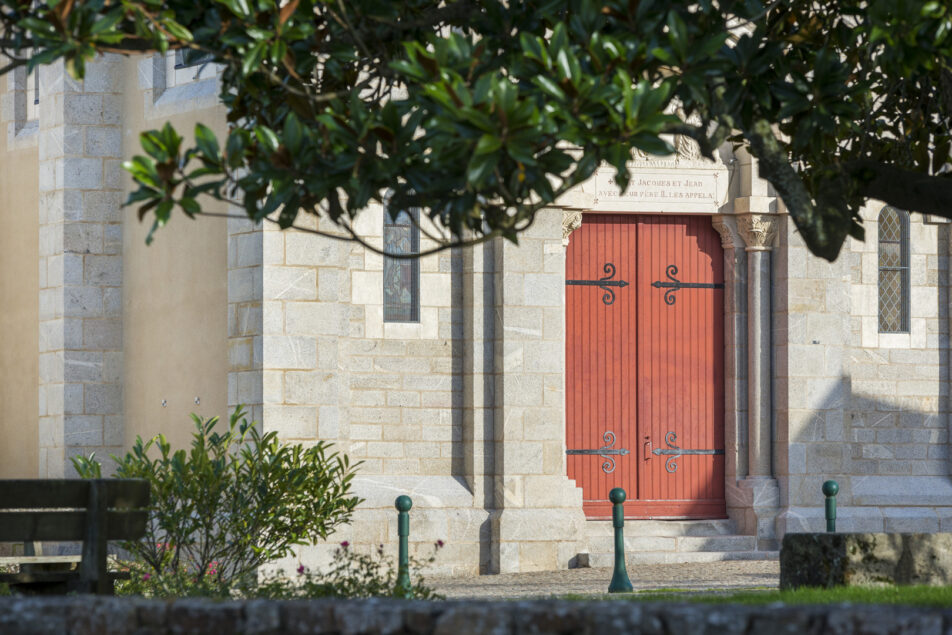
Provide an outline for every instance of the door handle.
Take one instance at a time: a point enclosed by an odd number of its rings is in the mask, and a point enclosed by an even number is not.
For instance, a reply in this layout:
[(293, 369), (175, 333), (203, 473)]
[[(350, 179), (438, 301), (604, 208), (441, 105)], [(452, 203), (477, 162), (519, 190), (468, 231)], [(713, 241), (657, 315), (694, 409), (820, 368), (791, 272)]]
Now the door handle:
[(651, 456), (651, 442), (649, 436), (645, 436), (643, 456), (645, 461), (649, 460)]

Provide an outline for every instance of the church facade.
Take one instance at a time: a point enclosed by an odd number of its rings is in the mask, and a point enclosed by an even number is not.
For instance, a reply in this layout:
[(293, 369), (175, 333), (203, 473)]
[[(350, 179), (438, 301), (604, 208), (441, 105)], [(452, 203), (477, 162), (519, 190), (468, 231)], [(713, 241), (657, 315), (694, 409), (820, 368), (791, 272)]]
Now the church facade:
[[(949, 466), (949, 224), (870, 202), (864, 209), (865, 242), (849, 239), (834, 264), (811, 256), (749, 154), (724, 148), (714, 162), (701, 158), (692, 142), (679, 138), (672, 157), (633, 156), (629, 187), (620, 193), (609, 166), (540, 215), (515, 245), (502, 240), (407, 261), (387, 258), (349, 243), (242, 221), (240, 209), (208, 208), (237, 218), (174, 219), (147, 248), (144, 227), (121, 204), (133, 187), (120, 162), (138, 152), (138, 132), (172, 121), (182, 133), (199, 121), (224, 130), (214, 68), (181, 66), (173, 57), (99, 58), (78, 83), (55, 65), (39, 69), (38, 81), (17, 72), (3, 79), (0, 151), (0, 298), (2, 435), (0, 477), (70, 477), (75, 454), (125, 452), (137, 435), (165, 434), (179, 446), (189, 442), (189, 412), (220, 416), (242, 403), (257, 422), (289, 442), (329, 441), (361, 464), (354, 490), (365, 499), (351, 523), (332, 537), (365, 548), (396, 545), (394, 499), (401, 493), (413, 497), (411, 541), (421, 555), (438, 539), (447, 544), (434, 566), (443, 573), (512, 572), (606, 564), (610, 548), (608, 490), (623, 486), (631, 557), (647, 562), (774, 557), (783, 533), (824, 528), (821, 482), (833, 478), (840, 484), (838, 528), (843, 531), (947, 531), (952, 523), (952, 483)], [(378, 247), (411, 252), (432, 246), (404, 213), (394, 221), (378, 206), (360, 215), (355, 229)], [(301, 550), (300, 560), (320, 564), (334, 543)]]

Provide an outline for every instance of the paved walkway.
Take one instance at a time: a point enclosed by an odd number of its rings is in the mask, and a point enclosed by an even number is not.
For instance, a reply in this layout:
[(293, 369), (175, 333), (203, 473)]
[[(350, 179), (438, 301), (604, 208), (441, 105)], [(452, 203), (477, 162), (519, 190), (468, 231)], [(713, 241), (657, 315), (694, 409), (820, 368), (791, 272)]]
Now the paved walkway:
[[(427, 578), (425, 583), (447, 598), (509, 599), (573, 594), (586, 595), (598, 595), (606, 593), (612, 572), (611, 568), (588, 568), (547, 572), (489, 575), (460, 578)], [(777, 589), (779, 582), (779, 562), (774, 561), (732, 561), (705, 563), (642, 565), (627, 568), (635, 591), (659, 589), (702, 590), (733, 590), (768, 587)]]

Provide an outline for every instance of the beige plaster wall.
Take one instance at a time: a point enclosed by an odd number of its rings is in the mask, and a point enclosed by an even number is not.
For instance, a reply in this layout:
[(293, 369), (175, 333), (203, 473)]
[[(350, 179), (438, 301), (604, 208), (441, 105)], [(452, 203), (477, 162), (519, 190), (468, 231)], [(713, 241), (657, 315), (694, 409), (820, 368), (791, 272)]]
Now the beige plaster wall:
[(0, 137), (0, 226), (4, 227), (0, 236), (0, 333), (4, 333), (0, 349), (0, 406), (4, 415), (0, 418), (0, 435), (6, 441), (0, 445), (0, 478), (33, 477), (37, 476), (38, 364), (38, 229), (38, 162), (36, 146), (17, 149), (8, 148), (6, 134)]
[[(227, 225), (224, 219), (205, 218), (193, 221), (178, 213), (166, 227), (158, 231), (151, 246), (144, 245), (152, 217), (139, 223), (134, 206), (123, 209), (123, 339), (124, 361), (124, 445), (128, 448), (138, 434), (146, 438), (162, 432), (178, 447), (188, 444), (193, 427), (189, 413), (227, 418)], [(180, 133), (189, 137), (199, 121), (221, 133), (225, 129), (224, 110), (183, 91), (159, 93), (151, 83), (151, 59), (139, 58), (126, 59), (123, 74), (125, 79), (123, 157), (143, 154), (137, 137), (140, 131), (159, 128), (169, 120)], [(133, 186), (131, 178), (124, 174), (124, 188), (129, 192)], [(206, 209), (221, 212), (224, 207), (211, 204)]]

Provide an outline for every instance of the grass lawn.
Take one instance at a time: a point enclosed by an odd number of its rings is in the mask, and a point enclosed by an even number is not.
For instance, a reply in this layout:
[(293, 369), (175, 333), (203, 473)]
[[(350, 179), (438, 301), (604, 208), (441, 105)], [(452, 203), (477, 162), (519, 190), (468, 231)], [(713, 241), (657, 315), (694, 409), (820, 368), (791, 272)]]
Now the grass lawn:
[(825, 604), (840, 603), (917, 606), (926, 607), (952, 608), (952, 586), (939, 587), (929, 586), (891, 586), (873, 588), (851, 587), (839, 587), (830, 589), (816, 588), (804, 588), (783, 591), (765, 588), (740, 591), (702, 592), (673, 589), (655, 590), (613, 595), (612, 599), (635, 601), (680, 601), (725, 604), (768, 604), (780, 602), (786, 604)]

